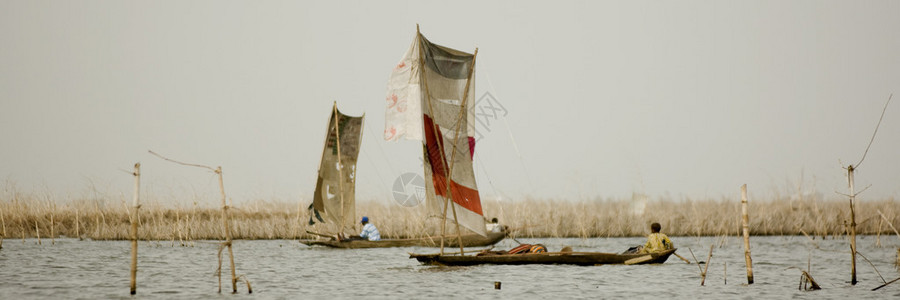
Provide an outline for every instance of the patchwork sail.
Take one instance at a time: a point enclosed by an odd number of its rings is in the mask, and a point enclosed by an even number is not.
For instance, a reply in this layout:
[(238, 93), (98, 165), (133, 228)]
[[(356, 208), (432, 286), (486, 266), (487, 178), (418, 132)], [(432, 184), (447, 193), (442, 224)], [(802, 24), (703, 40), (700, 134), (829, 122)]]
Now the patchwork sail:
[(338, 111), (335, 103), (329, 122), (314, 195), (313, 202), (310, 206), (310, 226), (317, 221), (337, 225), (336, 230), (342, 233), (344, 229), (354, 229), (356, 223), (355, 210), (355, 193), (356, 165), (359, 152), (364, 116), (356, 117), (345, 115)]
[(472, 162), (475, 144), (475, 120), (471, 114), (474, 103), (474, 73), (475, 55), (431, 43), (420, 32), (411, 46), (394, 70), (389, 81), (384, 138), (389, 141), (401, 138), (421, 140), (423, 144), (424, 170), (426, 185), (426, 200), (430, 212), (439, 216), (446, 214), (447, 219), (456, 220), (458, 224), (482, 236), (486, 235), (484, 219)]

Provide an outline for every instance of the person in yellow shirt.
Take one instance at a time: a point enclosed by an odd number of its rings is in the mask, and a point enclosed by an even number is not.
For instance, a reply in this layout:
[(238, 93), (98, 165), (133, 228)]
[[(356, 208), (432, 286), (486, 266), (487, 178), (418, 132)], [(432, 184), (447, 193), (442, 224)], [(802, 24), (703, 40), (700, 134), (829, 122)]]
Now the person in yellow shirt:
[(670, 239), (664, 234), (660, 232), (661, 228), (661, 224), (653, 222), (650, 227), (651, 229), (651, 233), (648, 237), (647, 243), (644, 245), (640, 251), (642, 253), (646, 253), (657, 252), (672, 249), (674, 248), (674, 245)]

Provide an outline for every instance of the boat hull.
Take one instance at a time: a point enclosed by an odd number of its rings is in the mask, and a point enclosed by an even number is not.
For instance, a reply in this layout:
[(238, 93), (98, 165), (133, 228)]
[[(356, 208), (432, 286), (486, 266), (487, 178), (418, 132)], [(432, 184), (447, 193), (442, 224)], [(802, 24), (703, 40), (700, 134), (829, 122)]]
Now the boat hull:
[(416, 259), (420, 262), (427, 265), (466, 266), (486, 264), (511, 265), (542, 264), (564, 264), (588, 266), (612, 264), (652, 264), (665, 262), (677, 249), (672, 249), (660, 252), (645, 254), (624, 254), (593, 252), (561, 252), (535, 253), (508, 255), (466, 256), (454, 255), (426, 254), (411, 254), (410, 258)]
[[(383, 239), (378, 241), (358, 240), (346, 240), (342, 241), (332, 240), (300, 240), (300, 243), (310, 246), (323, 246), (335, 248), (355, 249), (368, 248), (410, 247), (440, 247), (441, 243), (440, 237), (422, 237), (424, 238), (400, 239)], [(467, 234), (462, 236), (463, 244), (466, 247), (473, 247), (493, 245), (506, 237), (509, 231), (499, 232), (489, 232), (487, 237), (481, 236), (477, 234)], [(444, 247), (459, 247), (459, 238), (455, 236), (447, 236), (444, 242)]]

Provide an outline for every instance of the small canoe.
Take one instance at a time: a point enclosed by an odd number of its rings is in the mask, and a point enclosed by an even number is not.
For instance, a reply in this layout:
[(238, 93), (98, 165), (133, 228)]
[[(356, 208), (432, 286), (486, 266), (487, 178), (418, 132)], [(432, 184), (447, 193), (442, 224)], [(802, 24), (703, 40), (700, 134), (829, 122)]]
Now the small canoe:
[[(358, 240), (346, 240), (338, 241), (333, 239), (329, 240), (324, 239), (316, 240), (300, 240), (300, 243), (310, 246), (323, 246), (335, 248), (355, 249), (366, 248), (412, 247), (440, 247), (441, 241), (440, 237), (431, 236), (431, 237), (400, 239), (383, 239), (378, 241)], [(461, 235), (465, 247), (470, 247), (487, 246), (495, 244), (505, 238), (509, 230), (501, 232), (489, 232), (486, 237), (474, 233)], [(445, 238), (445, 247), (459, 247), (459, 240), (458, 236), (452, 235)]]
[(531, 264), (566, 264), (587, 266), (611, 264), (653, 264), (665, 262), (677, 249), (671, 249), (665, 251), (641, 254), (625, 254), (594, 252), (552, 252), (503, 255), (486, 255), (482, 256), (468, 255), (410, 254), (410, 258), (416, 259), (420, 262), (427, 265), (466, 266), (485, 264), (518, 265)]

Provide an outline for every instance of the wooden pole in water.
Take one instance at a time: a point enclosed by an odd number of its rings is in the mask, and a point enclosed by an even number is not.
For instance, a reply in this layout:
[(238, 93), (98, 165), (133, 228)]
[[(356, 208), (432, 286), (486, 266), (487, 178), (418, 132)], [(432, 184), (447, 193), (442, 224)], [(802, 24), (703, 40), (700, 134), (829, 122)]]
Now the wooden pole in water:
[(855, 212), (855, 208), (854, 175), (853, 176), (854, 169), (853, 165), (849, 165), (847, 169), (848, 171), (848, 177), (850, 193), (849, 195), (850, 199), (850, 210), (851, 214), (850, 233), (851, 238), (850, 242), (851, 250), (851, 285), (855, 285), (857, 283), (856, 268), (856, 231)]
[(215, 172), (218, 176), (219, 183), (220, 187), (223, 210), (223, 223), (226, 239), (226, 246), (228, 250), (231, 269), (233, 293), (237, 293), (237, 283), (236, 268), (234, 262), (232, 244), (232, 234), (229, 219), (229, 207), (226, 202), (226, 196), (224, 186), (222, 170), (221, 166), (218, 166)]
[(139, 204), (140, 186), (140, 163), (136, 163), (134, 166), (134, 170), (133, 175), (135, 179), (134, 185), (133, 204), (133, 208), (131, 218), (131, 258), (130, 281), (130, 294), (135, 296), (136, 292), (137, 257), (138, 247), (138, 219), (139, 215), (138, 210), (140, 206)]
[(50, 231), (51, 245), (55, 245), (55, 237), (54, 212), (55, 206), (51, 203), (50, 203), (48, 199), (48, 208), (50, 216)]
[(37, 220), (35, 220), (35, 228), (37, 237), (37, 241), (38, 245), (42, 245), (40, 237), (39, 224)]
[(75, 233), (79, 240), (82, 240), (80, 233), (80, 219), (79, 215), (80, 213), (78, 208), (76, 206), (75, 225)]
[(705, 282), (706, 277), (713, 251), (713, 249), (714, 245), (711, 245), (708, 257), (706, 261), (706, 265), (702, 273), (701, 286), (703, 286)]
[(743, 233), (745, 261), (747, 270), (747, 276), (748, 284), (752, 284), (754, 283), (752, 267), (752, 263), (750, 247), (749, 236), (749, 222), (747, 189), (747, 185), (745, 183), (741, 188), (742, 217), (742, 223)]

